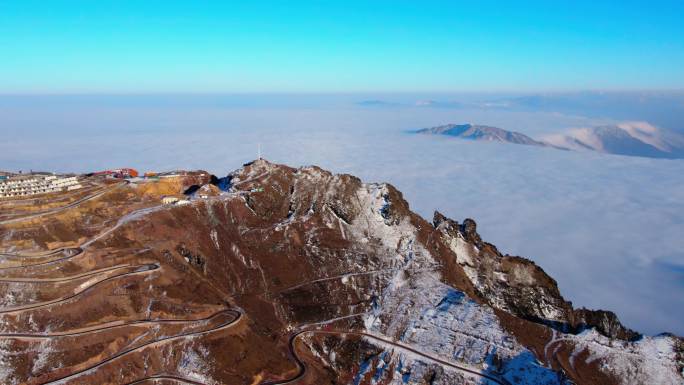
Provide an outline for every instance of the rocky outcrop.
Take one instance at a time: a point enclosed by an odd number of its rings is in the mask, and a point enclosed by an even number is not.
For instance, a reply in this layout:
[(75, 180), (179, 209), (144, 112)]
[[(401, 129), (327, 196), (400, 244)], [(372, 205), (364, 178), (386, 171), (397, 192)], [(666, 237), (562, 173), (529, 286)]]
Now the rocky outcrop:
[(524, 258), (501, 254), (494, 245), (482, 241), (478, 233), (475, 221), (471, 219), (465, 219), (462, 225), (438, 212), (434, 213), (433, 225), (443, 234), (445, 240), (456, 254), (459, 262), (468, 273), (483, 299), (495, 307), (531, 321), (541, 323), (564, 332), (577, 333), (589, 328), (594, 328), (607, 337), (628, 340), (635, 340), (639, 338), (639, 334), (623, 326), (613, 312), (601, 310), (573, 309), (572, 304), (563, 298), (555, 281), (533, 262)]
[(596, 330), (608, 337), (632, 341), (640, 338), (642, 335), (634, 331), (623, 326), (619, 320), (616, 314), (610, 311), (600, 310), (591, 310), (582, 308), (574, 310), (570, 323), (577, 331), (581, 331), (586, 328), (591, 327), (596, 328)]

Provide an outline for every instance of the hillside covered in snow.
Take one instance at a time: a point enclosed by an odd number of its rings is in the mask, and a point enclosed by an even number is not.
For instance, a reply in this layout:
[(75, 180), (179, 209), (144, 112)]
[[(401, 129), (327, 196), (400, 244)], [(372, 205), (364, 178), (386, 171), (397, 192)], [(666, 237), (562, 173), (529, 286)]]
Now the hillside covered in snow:
[(564, 133), (548, 134), (537, 140), (519, 132), (509, 131), (496, 127), (482, 125), (464, 124), (450, 124), (417, 130), (417, 134), (441, 135), (470, 140), (541, 146), (565, 150), (580, 151), (592, 151), (609, 154), (654, 158), (679, 159), (684, 158), (684, 135), (670, 131), (658, 128), (645, 122), (625, 122), (618, 124), (584, 128), (571, 129)]

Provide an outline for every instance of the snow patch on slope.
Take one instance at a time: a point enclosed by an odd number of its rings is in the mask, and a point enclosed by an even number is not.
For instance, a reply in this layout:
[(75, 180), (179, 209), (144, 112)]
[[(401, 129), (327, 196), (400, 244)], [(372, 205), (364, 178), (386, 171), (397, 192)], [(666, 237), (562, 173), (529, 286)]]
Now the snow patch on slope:
[[(559, 384), (556, 373), (537, 364), (533, 354), (522, 346), (502, 328), (495, 314), (490, 308), (480, 305), (461, 292), (441, 282), (441, 276), (433, 270), (422, 268), (438, 264), (417, 240), (417, 230), (406, 216), (397, 220), (389, 215), (392, 203), (388, 200), (389, 192), (386, 185), (370, 184), (363, 186), (357, 193), (360, 207), (365, 210), (352, 224), (351, 230), (355, 237), (378, 239), (395, 268), (384, 276), (386, 284), (376, 300), (370, 312), (364, 316), (364, 326), (367, 332), (410, 347), (420, 352), (488, 375), (504, 377), (511, 373), (509, 381), (513, 384), (533, 383), (538, 384)], [(407, 383), (418, 383), (425, 380), (417, 373), (423, 373), (429, 367), (443, 374), (437, 376), (440, 382), (434, 383), (453, 383), (457, 377), (460, 383), (484, 383), (486, 378), (438, 364), (425, 357), (389, 343), (367, 338), (368, 342), (383, 348), (390, 354), (381, 361), (392, 360), (396, 367), (402, 367), (400, 375), (392, 376), (384, 371), (375, 374), (374, 380), (393, 377), (392, 384)], [(472, 245), (460, 238), (454, 238), (451, 245), (463, 266), (473, 265), (474, 250)], [(472, 267), (469, 276), (476, 279), (476, 272)], [(372, 370), (360, 362), (363, 372)]]
[(178, 366), (178, 372), (188, 379), (192, 379), (209, 385), (217, 384), (219, 383), (206, 375), (211, 371), (211, 366), (209, 363), (209, 353), (207, 349), (200, 346), (199, 348), (187, 349), (184, 350)]
[(572, 354), (574, 363), (581, 352), (587, 350), (590, 355), (585, 359), (587, 363), (598, 361), (603, 369), (621, 379), (623, 384), (642, 384), (679, 385), (684, 384), (684, 374), (678, 372), (676, 364), (677, 360), (673, 338), (666, 335), (651, 337), (646, 336), (636, 342), (632, 342), (610, 339), (600, 334), (593, 329), (589, 329), (577, 335), (563, 335), (555, 340), (568, 340), (573, 342), (575, 347)]

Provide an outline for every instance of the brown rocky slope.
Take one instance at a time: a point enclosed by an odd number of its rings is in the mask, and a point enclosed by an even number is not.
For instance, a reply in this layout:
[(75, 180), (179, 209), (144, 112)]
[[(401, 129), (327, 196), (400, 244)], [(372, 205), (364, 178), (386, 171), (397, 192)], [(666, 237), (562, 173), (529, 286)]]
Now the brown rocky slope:
[[(3, 254), (0, 269), (0, 293), (5, 294), (0, 310), (0, 382), (4, 384), (68, 383), (73, 384), (116, 383), (269, 384), (293, 382), (308, 384), (582, 384), (639, 383), (682, 384), (682, 340), (673, 336), (644, 337), (622, 326), (613, 313), (574, 308), (560, 294), (555, 281), (528, 259), (504, 255), (477, 235), (475, 222), (467, 219), (460, 224), (436, 212), (432, 224), (411, 212), (401, 193), (389, 184), (365, 184), (351, 175), (335, 175), (316, 167), (292, 168), (257, 159), (221, 179), (199, 177), (204, 173), (193, 173), (156, 185), (121, 184), (90, 202), (52, 215), (0, 224)], [(159, 190), (168, 193), (195, 192), (187, 205), (161, 205)], [(226, 191), (205, 186), (213, 183)]]

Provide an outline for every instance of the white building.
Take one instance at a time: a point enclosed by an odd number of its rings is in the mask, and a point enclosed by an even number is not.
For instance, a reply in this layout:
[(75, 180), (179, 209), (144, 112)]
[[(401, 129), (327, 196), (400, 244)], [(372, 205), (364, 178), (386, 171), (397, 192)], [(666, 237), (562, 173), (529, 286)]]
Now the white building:
[(171, 196), (164, 196), (162, 199), (162, 204), (169, 205), (173, 204), (174, 205), (182, 205), (190, 203), (191, 202), (186, 199), (181, 199), (177, 197)]
[(167, 204), (173, 204), (179, 201), (179, 198), (170, 196), (166, 196), (162, 198), (162, 203), (166, 205)]
[(29, 175), (27, 176), (15, 176), (4, 180), (0, 180), (0, 198), (5, 197), (19, 197), (61, 191), (69, 191), (81, 188), (83, 187), (78, 181), (77, 177), (60, 177), (53, 175), (43, 176), (45, 175)]

